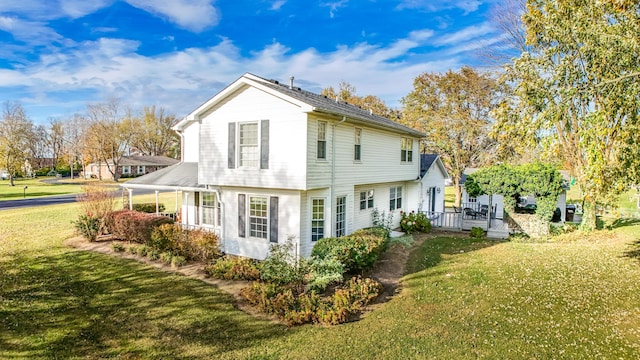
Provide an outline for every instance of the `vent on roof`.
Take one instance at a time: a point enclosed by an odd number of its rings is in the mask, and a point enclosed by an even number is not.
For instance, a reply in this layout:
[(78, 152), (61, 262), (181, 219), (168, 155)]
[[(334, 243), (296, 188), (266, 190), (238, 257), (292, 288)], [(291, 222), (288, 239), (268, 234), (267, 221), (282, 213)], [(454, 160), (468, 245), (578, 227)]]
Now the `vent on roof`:
[(293, 85), (294, 81), (294, 77), (292, 74), (290, 77), (290, 82), (289, 89), (293, 89), (294, 87)]
[(373, 111), (370, 107), (369, 112), (370, 113), (368, 114), (373, 115)]

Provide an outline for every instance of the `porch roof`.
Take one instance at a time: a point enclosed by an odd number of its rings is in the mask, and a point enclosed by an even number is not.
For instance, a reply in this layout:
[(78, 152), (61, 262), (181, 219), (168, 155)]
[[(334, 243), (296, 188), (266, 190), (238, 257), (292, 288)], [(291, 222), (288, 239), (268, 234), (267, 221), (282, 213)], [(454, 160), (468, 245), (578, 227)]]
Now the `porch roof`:
[(206, 185), (198, 184), (198, 162), (182, 162), (133, 179), (121, 185), (122, 187), (126, 188), (137, 189), (176, 190), (204, 189)]

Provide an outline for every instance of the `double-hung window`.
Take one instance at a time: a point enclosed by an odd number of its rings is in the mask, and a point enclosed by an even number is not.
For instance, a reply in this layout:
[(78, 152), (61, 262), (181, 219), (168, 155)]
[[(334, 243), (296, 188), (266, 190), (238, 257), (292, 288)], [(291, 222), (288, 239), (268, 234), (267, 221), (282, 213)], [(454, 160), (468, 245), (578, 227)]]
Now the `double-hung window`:
[(131, 167), (129, 166), (122, 166), (122, 174), (130, 174), (131, 170), (130, 172)]
[(316, 241), (324, 237), (325, 222), (324, 207), (325, 198), (313, 198), (312, 201), (312, 208), (311, 239), (312, 241)]
[(370, 189), (372, 190), (362, 191), (360, 193), (360, 210), (364, 210), (368, 209), (373, 208), (374, 200), (374, 190)]
[(354, 137), (354, 161), (361, 161), (361, 141), (362, 129), (358, 128), (355, 128)]
[(390, 188), (390, 206), (389, 208), (391, 211), (402, 208), (402, 186), (395, 186)]
[(143, 165), (139, 165), (137, 169), (137, 173), (140, 174), (144, 174), (145, 172), (145, 166)]
[(253, 122), (251, 123), (239, 123), (239, 163), (240, 167), (258, 168), (259, 164), (259, 155), (258, 128), (258, 122)]
[(413, 148), (413, 139), (409, 138), (402, 138), (401, 147), (401, 161), (404, 162), (412, 162)]
[(322, 121), (318, 121), (317, 136), (317, 159), (325, 160), (326, 158), (326, 135), (327, 123)]
[(267, 239), (268, 231), (268, 205), (266, 197), (250, 196), (249, 199), (249, 235), (252, 237)]
[(217, 218), (216, 214), (217, 207), (217, 203), (215, 193), (207, 192), (202, 192), (202, 205), (201, 203), (202, 210), (202, 224), (209, 225), (216, 225), (215, 221)]

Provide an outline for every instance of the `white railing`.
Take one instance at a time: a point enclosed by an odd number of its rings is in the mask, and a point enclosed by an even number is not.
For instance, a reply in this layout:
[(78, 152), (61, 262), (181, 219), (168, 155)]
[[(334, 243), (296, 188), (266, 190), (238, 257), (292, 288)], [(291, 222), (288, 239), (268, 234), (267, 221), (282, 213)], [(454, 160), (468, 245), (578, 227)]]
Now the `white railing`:
[(432, 226), (435, 227), (445, 229), (453, 229), (457, 230), (461, 229), (462, 223), (462, 214), (453, 212), (444, 212), (422, 211), (431, 221)]

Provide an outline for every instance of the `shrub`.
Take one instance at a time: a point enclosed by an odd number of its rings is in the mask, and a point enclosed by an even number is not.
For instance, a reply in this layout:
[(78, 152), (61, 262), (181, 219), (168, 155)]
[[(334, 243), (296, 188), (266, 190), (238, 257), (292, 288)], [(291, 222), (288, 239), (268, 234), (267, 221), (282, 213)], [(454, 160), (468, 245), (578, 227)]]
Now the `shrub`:
[(271, 244), (269, 254), (266, 259), (262, 262), (260, 270), (262, 280), (278, 284), (301, 284), (306, 271), (304, 261), (297, 260), (293, 251), (294, 247), (293, 242), (289, 241), (284, 244)]
[(122, 244), (118, 243), (112, 243), (112, 250), (115, 252), (124, 252), (125, 250), (124, 246)]
[(107, 232), (104, 226), (106, 225), (105, 218), (113, 211), (115, 199), (113, 189), (100, 185), (88, 185), (83, 187), (83, 192), (76, 197), (83, 213), (88, 216), (97, 218), (103, 220), (99, 225), (99, 234)]
[(78, 217), (78, 220), (73, 222), (73, 226), (74, 225), (78, 233), (88, 240), (92, 242), (96, 240), (98, 235), (101, 233), (102, 221), (99, 217), (83, 214)]
[[(141, 203), (139, 204), (132, 204), (132, 210), (147, 213), (156, 213), (156, 204), (154, 203)], [(162, 213), (165, 209), (165, 205), (159, 202), (158, 207), (158, 211)]]
[(187, 263), (186, 259), (182, 256), (172, 256), (171, 261), (171, 267), (174, 268), (174, 269), (184, 265)]
[(423, 213), (416, 213), (412, 211), (411, 213), (401, 212), (401, 216), (400, 227), (405, 233), (410, 234), (416, 232), (429, 232), (431, 229), (431, 223), (428, 217)]
[(341, 262), (345, 267), (345, 271), (350, 272), (360, 272), (372, 267), (382, 252), (386, 249), (387, 241), (387, 237), (379, 236), (388, 233), (373, 228), (369, 229), (361, 229), (349, 235), (338, 238), (324, 238), (317, 241), (312, 251), (311, 255), (319, 259), (334, 258)]
[(137, 254), (141, 256), (147, 256), (148, 252), (152, 249), (151, 248), (145, 245), (138, 247), (138, 249)]
[(481, 239), (485, 238), (485, 232), (483, 228), (479, 227), (472, 227), (471, 232), (470, 230), (470, 235), (472, 238)]
[(160, 257), (160, 252), (154, 249), (150, 249), (147, 254), (147, 256), (150, 260), (154, 260), (154, 261), (159, 259)]
[(163, 216), (159, 216), (133, 211), (124, 210), (111, 213), (109, 217), (109, 229), (112, 235), (121, 240), (130, 241), (145, 244), (150, 242), (153, 229), (163, 224), (174, 223), (170, 218)]
[(137, 250), (138, 246), (129, 246), (128, 248), (127, 246), (126, 252), (130, 254), (135, 254), (133, 255), (137, 254), (138, 248)]
[(373, 209), (371, 214), (372, 218), (372, 222), (373, 226), (385, 229), (390, 234), (393, 221), (393, 213), (389, 211), (388, 215), (385, 211), (380, 211), (377, 207)]
[(173, 255), (169, 252), (164, 252), (160, 254), (160, 261), (165, 264), (170, 264), (172, 260)]
[(205, 271), (211, 276), (218, 279), (231, 280), (260, 280), (260, 271), (257, 262), (253, 259), (237, 257), (230, 257), (226, 256), (215, 261), (210, 265), (205, 266)]
[(179, 225), (171, 223), (172, 224), (164, 224), (155, 228), (152, 232), (148, 244), (160, 251), (169, 251), (176, 255), (180, 255), (191, 261), (200, 261), (207, 262), (222, 256), (219, 246), (219, 238), (215, 233), (204, 230), (188, 230), (184, 229)]
[(334, 258), (327, 258), (321, 259), (312, 257), (308, 264), (308, 272), (306, 276), (307, 291), (314, 291), (321, 292), (325, 290), (328, 285), (342, 282), (344, 270), (344, 266), (341, 262)]

